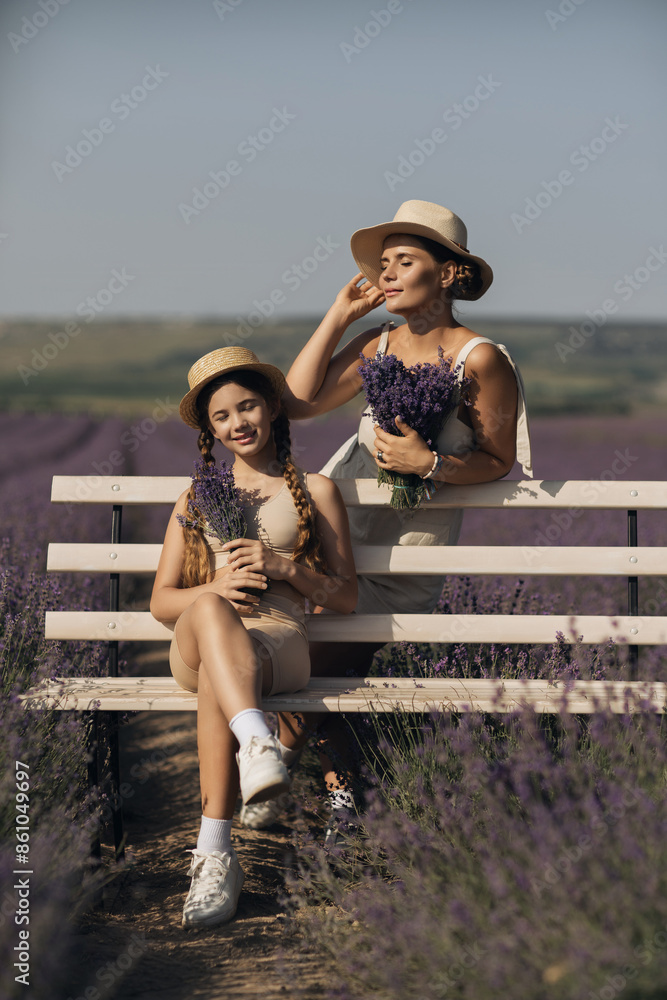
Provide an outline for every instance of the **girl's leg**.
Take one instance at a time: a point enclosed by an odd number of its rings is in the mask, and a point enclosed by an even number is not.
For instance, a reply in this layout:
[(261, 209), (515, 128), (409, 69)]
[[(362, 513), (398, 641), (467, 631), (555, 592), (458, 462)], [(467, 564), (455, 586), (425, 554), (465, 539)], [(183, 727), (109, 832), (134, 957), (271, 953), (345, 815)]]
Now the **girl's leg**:
[(246, 630), (237, 612), (225, 598), (212, 593), (201, 595), (181, 616), (176, 625), (175, 632), (181, 656), (190, 665), (200, 662), (206, 671), (212, 697), (231, 728), (240, 745), (238, 757), (242, 795), (246, 803), (263, 801), (279, 795), (289, 787), (290, 779), (280, 757), (276, 741), (267, 726), (260, 706), (261, 690), (269, 690), (272, 682), (271, 660), (260, 643), (255, 643)]
[(259, 706), (262, 688), (269, 689), (272, 678), (271, 663), (251, 639), (233, 607), (217, 595), (203, 595), (178, 618), (176, 633), (180, 654), (193, 670), (198, 664), (198, 743), (202, 805), (202, 823), (189, 874), (192, 880), (183, 913), (183, 927), (221, 924), (235, 915), (244, 876), (231, 843), (231, 823), (239, 788), (239, 770), (236, 754), (238, 748), (244, 793), (280, 794), (290, 782), (281, 760), (276, 741), (270, 734)]
[(197, 733), (202, 811), (203, 816), (215, 819), (232, 821), (239, 790), (239, 780), (236, 756), (239, 744), (229, 726), (229, 721), (222, 711), (214, 695), (206, 667), (202, 664), (199, 671)]
[(202, 595), (181, 614), (175, 628), (179, 649), (184, 661), (197, 670), (201, 662), (206, 665), (211, 687), (216, 701), (228, 720), (249, 708), (259, 709), (262, 690), (271, 689), (271, 662), (266, 658), (259, 659), (255, 646), (235, 609), (225, 598), (213, 593)]

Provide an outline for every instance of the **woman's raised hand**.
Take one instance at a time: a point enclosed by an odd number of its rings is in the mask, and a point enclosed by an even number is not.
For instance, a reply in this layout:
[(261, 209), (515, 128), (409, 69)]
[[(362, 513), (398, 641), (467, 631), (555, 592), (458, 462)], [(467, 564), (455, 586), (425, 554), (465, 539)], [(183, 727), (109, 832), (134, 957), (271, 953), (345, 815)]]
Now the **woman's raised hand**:
[(336, 297), (335, 306), (345, 310), (350, 322), (363, 317), (385, 301), (385, 296), (383, 292), (371, 283), (359, 271), (352, 280), (343, 287)]

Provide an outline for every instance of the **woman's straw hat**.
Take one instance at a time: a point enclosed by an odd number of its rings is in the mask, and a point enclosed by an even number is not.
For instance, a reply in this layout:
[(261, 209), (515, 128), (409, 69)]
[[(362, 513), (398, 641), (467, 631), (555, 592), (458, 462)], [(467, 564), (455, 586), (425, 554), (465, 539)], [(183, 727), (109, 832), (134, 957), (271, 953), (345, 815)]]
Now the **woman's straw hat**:
[(188, 373), (188, 382), (191, 390), (182, 398), (179, 408), (180, 415), (184, 422), (195, 429), (199, 428), (196, 403), (198, 395), (205, 386), (218, 377), (235, 371), (246, 370), (259, 372), (267, 378), (280, 399), (285, 386), (285, 377), (279, 369), (272, 365), (261, 363), (253, 352), (240, 346), (233, 346), (212, 351), (195, 362)]
[(464, 260), (474, 261), (479, 267), (482, 280), (482, 289), (467, 299), (476, 299), (482, 296), (494, 280), (492, 269), (482, 258), (472, 255), (467, 249), (467, 230), (461, 219), (448, 209), (433, 203), (416, 200), (410, 200), (401, 205), (392, 222), (382, 224), (356, 231), (351, 238), (351, 250), (359, 269), (372, 284), (379, 287), (380, 279), (380, 261), (384, 240), (391, 234), (406, 234), (424, 237), (442, 244)]

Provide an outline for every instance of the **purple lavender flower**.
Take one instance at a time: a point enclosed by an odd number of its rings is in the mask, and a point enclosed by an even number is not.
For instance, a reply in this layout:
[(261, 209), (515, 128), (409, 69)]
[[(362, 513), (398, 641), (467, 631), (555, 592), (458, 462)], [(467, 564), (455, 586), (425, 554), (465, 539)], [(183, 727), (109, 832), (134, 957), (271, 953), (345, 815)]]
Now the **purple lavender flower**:
[[(359, 369), (366, 397), (374, 420), (386, 432), (400, 437), (394, 418), (399, 416), (431, 446), (446, 418), (460, 403), (470, 379), (458, 380), (459, 367), (452, 369), (452, 358), (445, 360), (442, 348), (438, 347), (438, 364), (420, 363), (408, 367), (393, 354), (377, 355), (372, 359), (363, 357)], [(406, 475), (379, 468), (378, 483), (389, 483), (393, 486), (391, 506), (397, 509), (417, 507), (427, 493), (424, 479), (414, 474)]]
[(188, 514), (176, 516), (179, 521), (184, 527), (197, 527), (206, 533), (215, 536), (223, 543), (246, 535), (247, 526), (238, 490), (235, 483), (232, 470), (222, 461), (219, 466), (212, 463), (206, 464), (202, 458), (195, 463), (195, 472), (192, 477), (194, 485), (194, 498), (188, 498)]

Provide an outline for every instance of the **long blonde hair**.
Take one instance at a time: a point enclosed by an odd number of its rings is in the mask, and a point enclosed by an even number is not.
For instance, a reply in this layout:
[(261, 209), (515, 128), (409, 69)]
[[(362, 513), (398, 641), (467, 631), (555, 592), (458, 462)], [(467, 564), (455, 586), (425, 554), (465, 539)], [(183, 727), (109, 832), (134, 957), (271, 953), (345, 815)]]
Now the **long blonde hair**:
[[(234, 383), (262, 396), (270, 409), (279, 407), (278, 414), (271, 423), (277, 463), (289, 489), (298, 514), (297, 535), (292, 558), (318, 572), (326, 572), (326, 562), (321, 541), (316, 529), (316, 508), (305, 490), (291, 456), (291, 437), (288, 417), (269, 380), (258, 372), (242, 370), (221, 376), (204, 386), (196, 401), (200, 429), (198, 444), (201, 457), (207, 465), (216, 463), (212, 451), (214, 439), (209, 426), (208, 405), (213, 393), (225, 384)], [(214, 570), (213, 554), (204, 532), (196, 526), (188, 526), (183, 528), (185, 537), (185, 551), (182, 575), (183, 587), (197, 586), (207, 581)], [(188, 499), (194, 506), (194, 483), (188, 494)]]

